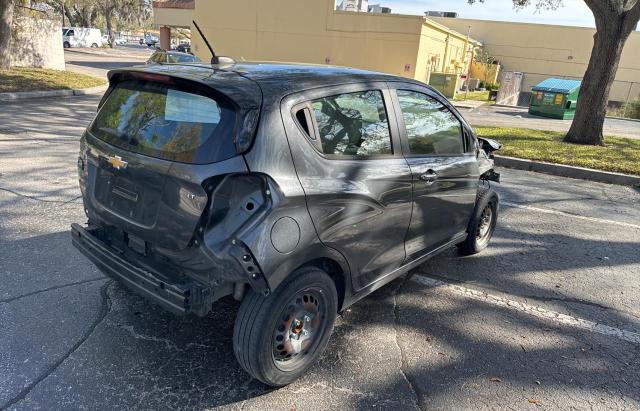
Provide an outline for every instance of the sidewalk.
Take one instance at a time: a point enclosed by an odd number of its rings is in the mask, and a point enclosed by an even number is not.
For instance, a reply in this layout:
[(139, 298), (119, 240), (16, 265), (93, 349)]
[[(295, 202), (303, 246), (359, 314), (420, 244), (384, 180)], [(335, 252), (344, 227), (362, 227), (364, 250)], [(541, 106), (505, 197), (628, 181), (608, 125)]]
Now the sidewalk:
[[(548, 131), (554, 131), (565, 132), (569, 130), (572, 120), (562, 120), (539, 117), (530, 115), (527, 108), (502, 106), (483, 106), (476, 109), (464, 109), (460, 112), (472, 126), (502, 127), (515, 128), (523, 128)], [(640, 122), (624, 119), (620, 119), (606, 118), (604, 124), (604, 134), (634, 139), (640, 139)], [(454, 102), (455, 106), (463, 108), (457, 104), (462, 102)]]
[(146, 60), (153, 54), (154, 50), (149, 48), (133, 49), (131, 47), (121, 46), (118, 48), (113, 49), (109, 48), (71, 48), (65, 49), (65, 53), (91, 55), (106, 58), (110, 57), (121, 58), (142, 59)]
[(107, 89), (109, 85), (105, 85), (81, 89), (71, 89), (51, 90), (39, 91), (17, 92), (12, 92), (0, 93), (0, 103), (5, 102), (13, 102), (22, 100), (26, 100), (43, 98), (66, 97), (100, 94), (104, 93)]
[(455, 107), (467, 109), (474, 110), (480, 107), (484, 106), (488, 104), (489, 103), (485, 101), (471, 100), (463, 100), (459, 101), (452, 101), (452, 103)]

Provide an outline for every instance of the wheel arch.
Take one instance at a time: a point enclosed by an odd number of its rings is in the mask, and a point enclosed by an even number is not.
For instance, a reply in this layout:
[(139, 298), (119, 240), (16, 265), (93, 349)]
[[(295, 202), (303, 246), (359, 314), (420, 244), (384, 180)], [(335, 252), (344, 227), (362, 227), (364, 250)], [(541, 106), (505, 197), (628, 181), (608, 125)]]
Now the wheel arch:
[(343, 310), (343, 306), (351, 291), (351, 273), (350, 268), (345, 258), (337, 251), (322, 244), (316, 244), (305, 248), (304, 255), (290, 256), (280, 267), (280, 268), (268, 276), (268, 282), (271, 290), (275, 290), (285, 280), (302, 268), (309, 267), (316, 267), (326, 272), (334, 282), (338, 296), (338, 303), (339, 311)]

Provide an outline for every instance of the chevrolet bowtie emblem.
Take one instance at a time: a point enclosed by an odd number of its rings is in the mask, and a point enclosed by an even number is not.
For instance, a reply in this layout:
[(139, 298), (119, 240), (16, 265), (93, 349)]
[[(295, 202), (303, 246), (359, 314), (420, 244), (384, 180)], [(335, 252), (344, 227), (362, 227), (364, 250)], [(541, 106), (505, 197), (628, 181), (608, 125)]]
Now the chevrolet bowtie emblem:
[(107, 159), (108, 163), (112, 165), (116, 170), (120, 170), (128, 168), (127, 167), (128, 163), (120, 158), (122, 157), (115, 155), (117, 156), (107, 157)]

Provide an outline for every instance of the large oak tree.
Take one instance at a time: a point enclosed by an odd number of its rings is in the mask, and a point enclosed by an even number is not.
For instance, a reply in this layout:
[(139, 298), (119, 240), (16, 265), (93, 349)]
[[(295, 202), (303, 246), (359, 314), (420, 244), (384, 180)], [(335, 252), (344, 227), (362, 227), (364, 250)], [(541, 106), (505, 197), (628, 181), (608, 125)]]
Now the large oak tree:
[[(582, 81), (581, 91), (576, 110), (576, 114), (569, 131), (565, 137), (565, 141), (575, 143), (597, 145), (603, 145), (603, 126), (606, 113), (610, 90), (615, 78), (623, 48), (629, 36), (640, 20), (640, 0), (584, 0), (594, 15), (596, 30), (591, 57)], [(522, 7), (533, 5), (539, 8), (558, 8), (561, 4), (561, 0), (513, 0), (515, 7)], [(486, 0), (469, 0), (469, 4), (478, 1), (482, 2)]]
[(10, 53), (11, 33), (14, 9), (14, 0), (0, 0), (0, 69), (5, 69), (10, 67)]

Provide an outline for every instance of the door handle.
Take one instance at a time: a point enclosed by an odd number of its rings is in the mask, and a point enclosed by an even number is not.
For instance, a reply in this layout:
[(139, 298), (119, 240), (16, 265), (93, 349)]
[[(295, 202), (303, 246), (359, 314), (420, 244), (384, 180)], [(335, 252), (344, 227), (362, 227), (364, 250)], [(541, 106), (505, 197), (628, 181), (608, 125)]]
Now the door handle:
[(422, 174), (419, 178), (428, 185), (432, 185), (433, 184), (437, 181), (438, 177), (438, 176), (436, 172), (432, 170), (428, 170), (426, 173)]

